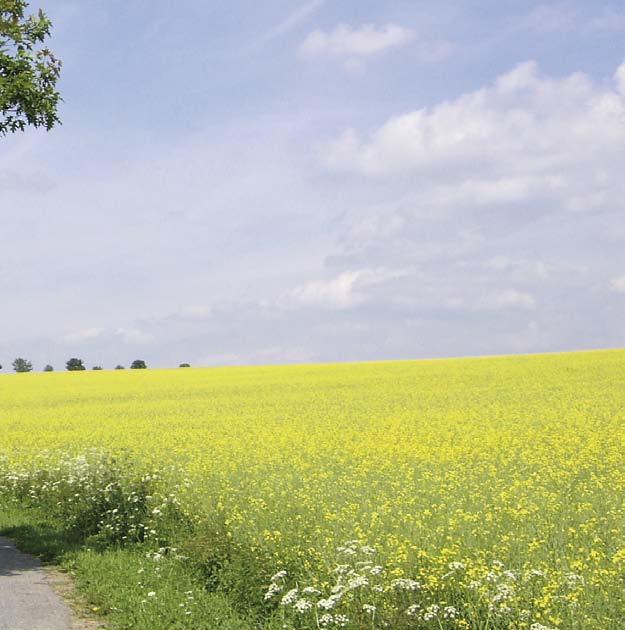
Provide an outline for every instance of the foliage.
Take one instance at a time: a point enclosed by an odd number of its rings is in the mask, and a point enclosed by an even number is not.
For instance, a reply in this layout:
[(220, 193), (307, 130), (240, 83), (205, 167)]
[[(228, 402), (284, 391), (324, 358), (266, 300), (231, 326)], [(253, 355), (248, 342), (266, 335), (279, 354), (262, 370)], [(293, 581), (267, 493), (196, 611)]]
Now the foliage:
[(97, 365), (92, 367), (92, 370), (99, 371), (103, 370), (104, 369), (100, 366)]
[(146, 369), (147, 367), (146, 362), (142, 360), (134, 360), (131, 365), (129, 369)]
[(29, 125), (36, 127), (44, 127), (49, 130), (60, 121), (57, 112), (60, 97), (56, 85), (60, 75), (61, 63), (48, 48), (43, 45), (51, 30), (51, 22), (41, 10), (35, 15), (26, 17), (28, 3), (24, 0), (0, 0), (0, 135), (23, 130)]
[(46, 372), (53, 372), (54, 370), (53, 366), (49, 364), (48, 364), (44, 367), (43, 371)]
[(126, 368), (123, 365), (119, 364), (117, 366), (116, 364), (115, 370), (122, 370)]
[(15, 372), (24, 373), (32, 371), (33, 367), (32, 363), (28, 360), (19, 357), (14, 360), (12, 365)]
[[(0, 416), (0, 478), (7, 500), (49, 511), (76, 527), (85, 529), (99, 545), (138, 544), (158, 567), (163, 560), (190, 567), (207, 588), (225, 595), (263, 628), (369, 627), (516, 630), (601, 630), (620, 627), (625, 614), (621, 583), (625, 572), (625, 461), (624, 390), (618, 382), (625, 369), (625, 351), (526, 357), (313, 366), (148, 371), (141, 379), (109, 373), (77, 380), (61, 374), (52, 381), (39, 375), (14, 381), (3, 394), (3, 412)], [(113, 604), (131, 616), (159, 601), (158, 581), (136, 578), (144, 597)], [(179, 628), (214, 627), (191, 615)], [(155, 476), (144, 489), (145, 475)]]
[(83, 371), (86, 369), (82, 360), (78, 358), (70, 358), (66, 363), (66, 371)]
[(182, 363), (178, 366), (181, 368), (189, 368), (191, 367), (189, 363)]
[[(197, 572), (169, 548), (162, 548), (163, 554), (148, 553), (142, 545), (128, 546), (113, 546), (98, 552), (79, 531), (68, 530), (62, 520), (37, 510), (21, 509), (12, 505), (0, 512), (0, 534), (15, 540), (20, 549), (61, 566), (65, 572), (70, 573), (80, 592), (79, 603), (88, 602), (91, 614), (106, 616), (104, 625), (108, 628), (131, 628), (135, 630), (152, 630), (164, 628), (197, 630), (217, 628), (221, 630), (251, 630), (255, 627), (234, 611), (224, 594), (206, 592), (199, 583)], [(86, 623), (84, 627), (92, 627), (92, 623)]]

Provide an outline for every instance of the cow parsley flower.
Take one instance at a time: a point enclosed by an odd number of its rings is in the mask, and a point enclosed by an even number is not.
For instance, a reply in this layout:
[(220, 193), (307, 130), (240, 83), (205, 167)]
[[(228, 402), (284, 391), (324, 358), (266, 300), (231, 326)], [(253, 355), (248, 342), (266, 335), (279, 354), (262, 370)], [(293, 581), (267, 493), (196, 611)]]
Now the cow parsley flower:
[(292, 605), (298, 598), (298, 592), (299, 594), (298, 588), (293, 588), (286, 593), (282, 598), (281, 605), (285, 606)]

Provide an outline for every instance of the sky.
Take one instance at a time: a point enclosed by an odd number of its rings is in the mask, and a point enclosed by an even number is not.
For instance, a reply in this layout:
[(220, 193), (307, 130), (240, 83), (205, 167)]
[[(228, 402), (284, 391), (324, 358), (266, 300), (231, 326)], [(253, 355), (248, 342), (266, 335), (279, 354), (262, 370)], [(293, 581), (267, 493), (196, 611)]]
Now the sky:
[(413, 1), (335, 0), (176, 0), (31, 0), (31, 9), (43, 7), (55, 24), (50, 46), (63, 61), (61, 126), (48, 133), (37, 130), (0, 139), (0, 360), (6, 372), (16, 355), (60, 368), (70, 356), (105, 368), (143, 358), (150, 366), (258, 364), (373, 360), (539, 352), (625, 346), (625, 5), (594, 0), (535, 3), (500, 0)]

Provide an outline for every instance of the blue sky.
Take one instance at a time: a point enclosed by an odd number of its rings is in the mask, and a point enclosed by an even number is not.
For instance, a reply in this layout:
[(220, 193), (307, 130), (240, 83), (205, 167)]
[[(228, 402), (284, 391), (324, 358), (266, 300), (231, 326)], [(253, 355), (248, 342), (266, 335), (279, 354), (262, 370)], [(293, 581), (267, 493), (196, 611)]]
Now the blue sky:
[(51, 47), (64, 60), (62, 126), (48, 134), (36, 131), (0, 140), (0, 213), (2, 225), (0, 362), (6, 366), (17, 354), (60, 367), (69, 355), (107, 366), (143, 358), (151, 365), (169, 366), (184, 361), (202, 365), (380, 359), (548, 351), (625, 345), (625, 185), (621, 176), (625, 147), (625, 8), (617, 2), (458, 2), (434, 3), (313, 0), (250, 2), (48, 0), (43, 6), (55, 23)]

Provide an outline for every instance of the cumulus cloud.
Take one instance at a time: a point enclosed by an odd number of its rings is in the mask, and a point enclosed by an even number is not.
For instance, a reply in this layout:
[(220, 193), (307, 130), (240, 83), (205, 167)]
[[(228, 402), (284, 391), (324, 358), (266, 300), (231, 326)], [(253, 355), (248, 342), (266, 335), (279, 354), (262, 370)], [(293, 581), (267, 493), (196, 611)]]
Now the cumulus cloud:
[(623, 89), (625, 71), (621, 65), (617, 73), (617, 90), (597, 87), (588, 77), (580, 73), (557, 79), (541, 76), (536, 62), (530, 61), (519, 65), (501, 76), (491, 85), (427, 109), (420, 109), (393, 117), (372, 133), (364, 137), (354, 129), (347, 129), (327, 148), (326, 161), (332, 169), (357, 172), (367, 175), (381, 176), (405, 172), (431, 171), (454, 168), (469, 174), (478, 170), (490, 172), (490, 177), (476, 193), (481, 194), (490, 187), (509, 195), (523, 196), (531, 187), (550, 188), (566, 185), (565, 175), (576, 168), (585, 168), (591, 174), (595, 173), (597, 164), (605, 165), (625, 147), (625, 103)]
[(364, 58), (379, 54), (390, 49), (400, 47), (408, 43), (414, 35), (410, 30), (398, 25), (390, 24), (383, 27), (367, 24), (357, 27), (343, 24), (328, 32), (317, 30), (310, 33), (304, 40), (300, 46), (299, 51), (300, 56), (307, 59), (320, 57), (335, 58), (346, 60)]
[(388, 281), (394, 279), (404, 277), (408, 271), (402, 270), (368, 269), (346, 271), (331, 279), (324, 281), (312, 281), (292, 290), (291, 295), (299, 305), (336, 309), (346, 309), (364, 303), (367, 299), (367, 291)]
[(347, 271), (328, 281), (314, 281), (306, 284), (293, 290), (292, 294), (301, 304), (337, 308), (346, 308), (355, 304), (360, 299), (355, 292), (356, 283), (363, 272), (357, 271)]

